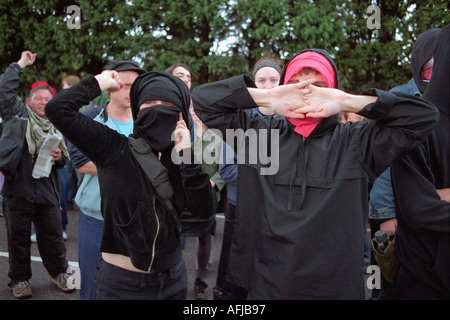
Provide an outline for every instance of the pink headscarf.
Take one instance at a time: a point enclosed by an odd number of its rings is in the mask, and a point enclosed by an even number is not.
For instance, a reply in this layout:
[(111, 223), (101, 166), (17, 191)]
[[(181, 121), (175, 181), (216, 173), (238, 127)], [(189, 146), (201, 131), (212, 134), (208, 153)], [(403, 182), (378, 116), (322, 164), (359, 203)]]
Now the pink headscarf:
[[(328, 88), (336, 88), (336, 78), (333, 66), (329, 60), (325, 56), (320, 53), (312, 51), (306, 51), (296, 56), (287, 66), (283, 84), (287, 84), (291, 80), (292, 76), (296, 74), (306, 67), (314, 69), (320, 73), (328, 85)], [(296, 127), (295, 131), (303, 136), (308, 137), (315, 128), (324, 118), (313, 118), (307, 117), (302, 119), (286, 118)]]

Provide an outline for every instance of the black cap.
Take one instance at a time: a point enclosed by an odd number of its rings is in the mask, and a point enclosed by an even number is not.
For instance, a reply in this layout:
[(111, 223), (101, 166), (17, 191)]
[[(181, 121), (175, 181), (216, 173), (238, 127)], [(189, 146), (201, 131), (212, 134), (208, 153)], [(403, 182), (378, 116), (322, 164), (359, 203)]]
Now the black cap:
[(134, 71), (138, 73), (138, 74), (142, 74), (146, 72), (143, 68), (142, 70), (137, 63), (131, 60), (112, 60), (105, 68), (105, 70), (126, 71)]

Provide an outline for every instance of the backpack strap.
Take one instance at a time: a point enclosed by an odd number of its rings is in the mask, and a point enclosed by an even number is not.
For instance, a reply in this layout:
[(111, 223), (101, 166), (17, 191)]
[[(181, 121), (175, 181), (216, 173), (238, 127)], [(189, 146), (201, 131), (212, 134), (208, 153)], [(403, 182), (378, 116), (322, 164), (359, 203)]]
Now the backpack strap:
[(168, 170), (160, 161), (152, 151), (150, 146), (148, 144), (142, 137), (137, 139), (128, 136), (130, 143), (130, 150), (132, 154), (138, 162), (146, 174), (150, 181), (156, 192), (156, 195), (160, 201), (164, 203), (170, 213), (171, 220), (175, 223), (178, 231), (180, 230), (180, 224), (179, 219), (172, 201), (173, 193), (174, 193), (172, 185), (169, 179)]

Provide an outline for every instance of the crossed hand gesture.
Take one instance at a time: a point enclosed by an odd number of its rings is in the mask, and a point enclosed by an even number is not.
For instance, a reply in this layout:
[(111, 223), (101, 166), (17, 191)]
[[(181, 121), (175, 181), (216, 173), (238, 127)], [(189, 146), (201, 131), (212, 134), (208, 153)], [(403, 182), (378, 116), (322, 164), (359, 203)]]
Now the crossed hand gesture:
[(352, 95), (338, 89), (330, 88), (321, 88), (312, 84), (316, 81), (312, 79), (300, 83), (283, 85), (269, 89), (259, 89), (249, 88), (249, 92), (257, 105), (270, 108), (276, 113), (282, 116), (292, 118), (302, 118), (309, 117), (316, 118), (329, 117), (342, 111), (351, 112), (358, 112), (367, 105), (374, 102), (378, 99), (376, 96)]

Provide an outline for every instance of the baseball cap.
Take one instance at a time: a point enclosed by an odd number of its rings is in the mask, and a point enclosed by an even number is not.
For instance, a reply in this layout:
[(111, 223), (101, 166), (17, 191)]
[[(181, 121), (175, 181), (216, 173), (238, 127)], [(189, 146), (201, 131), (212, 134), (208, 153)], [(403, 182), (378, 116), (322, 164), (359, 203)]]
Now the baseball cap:
[(105, 68), (105, 70), (126, 71), (134, 71), (138, 73), (138, 74), (142, 74), (146, 72), (146, 70), (140, 68), (138, 64), (134, 61), (130, 60), (112, 60)]

